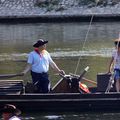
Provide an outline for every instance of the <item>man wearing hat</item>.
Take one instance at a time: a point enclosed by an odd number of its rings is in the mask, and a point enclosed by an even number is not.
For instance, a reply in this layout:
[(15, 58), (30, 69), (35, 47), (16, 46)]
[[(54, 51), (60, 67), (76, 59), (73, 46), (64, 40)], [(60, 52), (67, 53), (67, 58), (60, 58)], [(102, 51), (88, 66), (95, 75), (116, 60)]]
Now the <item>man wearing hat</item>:
[(2, 116), (3, 120), (22, 120), (17, 116), (21, 114), (21, 111), (14, 106), (15, 105), (10, 104), (6, 104), (2, 110), (1, 108)]
[(39, 39), (33, 46), (35, 49), (31, 52), (30, 53), (28, 57), (27, 66), (23, 72), (21, 73), (25, 74), (30, 70), (31, 70), (31, 74), (33, 83), (35, 85), (37, 84), (38, 91), (36, 92), (47, 93), (48, 93), (50, 89), (49, 85), (50, 86), (48, 77), (48, 73), (47, 73), (49, 69), (49, 64), (57, 73), (61, 74), (65, 74), (65, 72), (64, 71), (59, 69), (58, 67), (52, 59), (49, 53), (48, 52), (47, 50), (46, 52), (46, 43), (47, 43), (49, 42), (42, 39)]
[(115, 83), (116, 89), (117, 90), (115, 91), (120, 92), (120, 37), (118, 40), (117, 38), (114, 42), (115, 46), (115, 50), (113, 50), (112, 55), (112, 57), (109, 65), (109, 69), (108, 73), (111, 73), (112, 64), (113, 66), (114, 71), (113, 69), (114, 72), (113, 75), (114, 73), (114, 78), (116, 85)]

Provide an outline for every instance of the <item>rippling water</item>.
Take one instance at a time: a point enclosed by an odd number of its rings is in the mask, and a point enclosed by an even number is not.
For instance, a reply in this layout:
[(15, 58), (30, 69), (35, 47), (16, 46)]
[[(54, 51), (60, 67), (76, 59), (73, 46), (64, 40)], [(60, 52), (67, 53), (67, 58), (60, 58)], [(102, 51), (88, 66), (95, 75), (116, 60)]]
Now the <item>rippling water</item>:
[(119, 120), (120, 114), (119, 112), (115, 113), (114, 112), (112, 113), (33, 113), (35, 114), (31, 113), (22, 114), (21, 119), (24, 120), (107, 120), (105, 119), (114, 120)]
[(100, 113), (69, 113), (65, 112), (67, 113), (30, 113), (22, 114), (21, 117), (22, 120), (107, 120), (105, 119), (114, 120), (119, 120), (120, 116), (120, 113), (119, 112), (113, 113), (115, 112), (107, 113), (102, 113), (104, 112)]
[[(89, 25), (89, 23), (48, 23), (26, 24), (0, 24), (0, 73), (3, 74), (16, 73), (20, 72), (25, 68), (28, 53), (33, 49), (32, 45), (37, 39), (42, 38), (48, 40), (47, 48), (50, 53), (59, 67), (65, 70), (66, 74), (73, 73), (74, 73), (78, 62), (79, 56), (80, 58), (80, 63), (78, 69), (77, 74), (80, 74), (83, 69), (87, 66), (91, 67), (90, 68), (86, 75), (87, 78), (91, 79), (96, 81), (96, 77), (97, 73), (102, 72), (106, 72), (108, 68), (108, 65), (111, 54), (112, 49), (114, 48), (113, 41), (114, 39), (118, 38), (119, 31), (120, 29), (119, 22), (114, 22), (110, 23), (93, 23), (92, 25), (86, 41), (85, 40), (86, 35)], [(83, 114), (79, 113), (73, 114), (46, 114), (37, 113), (35, 114), (27, 114), (28, 117), (27, 117), (23, 115), (24, 119), (29, 119), (30, 120), (34, 119), (39, 120), (48, 120), (50, 119), (55, 120), (59, 120), (63, 119), (68, 120), (68, 119), (75, 120), (83, 119), (92, 120), (99, 120), (110, 119), (112, 120), (115, 116), (119, 116), (116, 120), (120, 117), (119, 113), (113, 114), (114, 113), (104, 114)], [(55, 74), (50, 68), (50, 78), (53, 86), (56, 83), (60, 77), (55, 75)], [(29, 73), (23, 77), (17, 77), (13, 79), (22, 79), (26, 82), (31, 80)], [(86, 83), (87, 85), (91, 86), (93, 86), (87, 83)]]
[(26, 120), (107, 120), (105, 119), (114, 120), (119, 120), (120, 115), (119, 111), (118, 113), (105, 113), (101, 112), (103, 113), (49, 113), (43, 114), (45, 113), (41, 114), (42, 113), (36, 114), (31, 114), (31, 117), (24, 117), (24, 116), (23, 114), (23, 119)]
[[(1, 73), (18, 72), (22, 70), (24, 68), (25, 64), (26, 63), (22, 61), (26, 61), (28, 53), (33, 49), (32, 45), (37, 39), (41, 38), (45, 39), (49, 41), (47, 48), (50, 53), (60, 67), (64, 69), (67, 73), (72, 72), (72, 74), (75, 70), (76, 66), (78, 59), (80, 56), (81, 58), (79, 69), (77, 73), (79, 74), (83, 68), (89, 65), (90, 66), (90, 70), (88, 74), (88, 77), (95, 80), (96, 78), (96, 74), (99, 72), (105, 72), (107, 67), (107, 65), (105, 69), (103, 66), (99, 67), (98, 64), (105, 65), (111, 55), (111, 52), (114, 46), (113, 45), (113, 40), (117, 38), (118, 38), (119, 30), (120, 29), (119, 22), (113, 22), (111, 23), (92, 23), (92, 25), (90, 29), (90, 31), (86, 40), (85, 42), (85, 39), (89, 25), (89, 23), (48, 23), (26, 24), (0, 24), (0, 61), (1, 66), (0, 71)], [(7, 69), (8, 65), (10, 65), (12, 70)], [(31, 78), (26, 78), (27, 77), (26, 75), (25, 79), (29, 79)], [(56, 76), (55, 75), (53, 79), (55, 78)], [(14, 64), (14, 68), (12, 67)]]

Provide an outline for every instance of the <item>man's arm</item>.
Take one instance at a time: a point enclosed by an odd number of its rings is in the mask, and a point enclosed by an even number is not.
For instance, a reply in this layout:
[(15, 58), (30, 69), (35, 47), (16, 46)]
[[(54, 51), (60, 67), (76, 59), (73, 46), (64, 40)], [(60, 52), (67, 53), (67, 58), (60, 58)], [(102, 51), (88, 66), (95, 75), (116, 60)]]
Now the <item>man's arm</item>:
[(27, 63), (26, 67), (25, 68), (22, 73), (24, 76), (31, 68), (31, 64)]
[(56, 72), (60, 74), (65, 75), (65, 72), (63, 70), (59, 69), (59, 68), (54, 61), (50, 63), (50, 65)]

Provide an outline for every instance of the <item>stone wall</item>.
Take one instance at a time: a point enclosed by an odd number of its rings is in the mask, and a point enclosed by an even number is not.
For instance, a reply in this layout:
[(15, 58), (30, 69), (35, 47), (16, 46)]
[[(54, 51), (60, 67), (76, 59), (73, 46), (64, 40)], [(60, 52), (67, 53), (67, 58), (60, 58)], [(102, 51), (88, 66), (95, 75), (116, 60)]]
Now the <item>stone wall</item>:
[[(83, 0), (0, 0), (0, 16), (31, 16), (38, 15), (36, 16), (43, 15), (73, 15), (94, 14), (92, 13), (99, 14), (120, 14), (120, 1), (118, 0)], [(96, 5), (97, 2), (97, 7)]]
[(34, 7), (34, 5), (36, 1), (34, 0), (0, 0), (0, 7), (14, 8), (20, 8), (18, 7), (23, 8), (30, 7)]

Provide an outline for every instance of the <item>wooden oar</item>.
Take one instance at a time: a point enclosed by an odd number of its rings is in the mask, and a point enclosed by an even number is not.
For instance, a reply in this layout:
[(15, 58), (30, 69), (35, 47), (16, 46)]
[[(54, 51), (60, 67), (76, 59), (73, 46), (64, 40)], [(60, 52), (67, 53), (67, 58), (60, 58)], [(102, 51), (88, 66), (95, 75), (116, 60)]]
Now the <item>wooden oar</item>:
[(54, 75), (59, 75), (63, 78), (67, 78), (66, 77), (71, 75), (75, 77), (78, 77), (78, 79), (81, 79), (94, 85), (98, 85), (97, 84), (95, 81), (88, 79), (84, 77), (83, 77), (86, 72), (88, 71), (89, 67), (86, 67), (82, 74), (81, 75), (77, 75), (70, 73), (69, 74), (69, 75), (56, 74)]
[[(92, 84), (97, 85), (97, 83), (95, 81), (88, 79), (84, 77), (81, 78), (81, 79)], [(70, 75), (80, 78), (80, 77), (81, 76), (77, 75), (70, 73)], [(87, 71), (82, 72), (85, 73)], [(83, 75), (83, 74), (82, 73), (82, 75)]]
[(23, 76), (23, 74), (22, 73), (18, 73), (16, 74), (0, 74), (0, 79), (6, 78), (10, 78), (18, 76)]
[(88, 78), (82, 77), (83, 80), (90, 83), (94, 85), (98, 85), (97, 84), (95, 81), (87, 79)]

